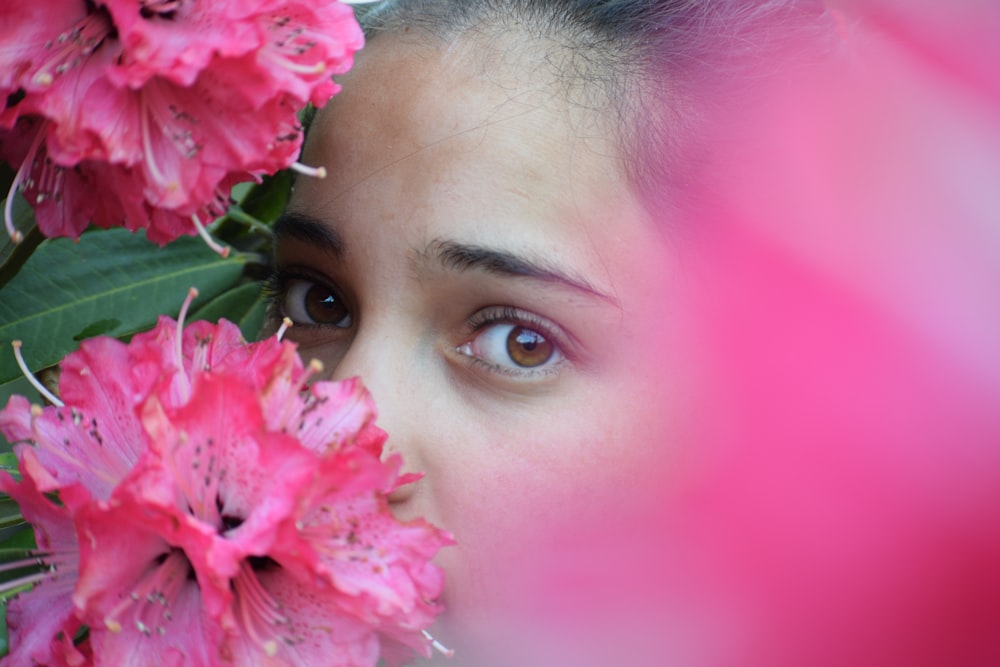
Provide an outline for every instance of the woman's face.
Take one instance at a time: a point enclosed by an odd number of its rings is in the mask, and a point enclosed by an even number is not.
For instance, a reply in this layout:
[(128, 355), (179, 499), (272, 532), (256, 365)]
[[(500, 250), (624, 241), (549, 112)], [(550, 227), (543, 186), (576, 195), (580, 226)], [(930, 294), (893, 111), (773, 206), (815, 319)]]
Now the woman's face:
[[(406, 468), (426, 476), (392, 495), (394, 511), (404, 519), (421, 516), (456, 535), (457, 545), (443, 550), (437, 560), (446, 572), (445, 602), (451, 619), (472, 626), (530, 589), (527, 572), (546, 560), (545, 536), (623, 510), (632, 492), (659, 478), (687, 423), (688, 366), (679, 312), (677, 263), (626, 181), (611, 132), (597, 112), (567, 102), (566, 90), (541, 68), (509, 62), (484, 74), (478, 45), (461, 44), (446, 51), (388, 35), (371, 42), (333, 102), (316, 117), (302, 162), (328, 169), (327, 179), (300, 178), (277, 236), (278, 306), (296, 324), (287, 335), (299, 343), (304, 358), (319, 358), (334, 378), (360, 376), (375, 398), (389, 450), (403, 453)], [(450, 625), (435, 630), (442, 640), (462, 644)]]

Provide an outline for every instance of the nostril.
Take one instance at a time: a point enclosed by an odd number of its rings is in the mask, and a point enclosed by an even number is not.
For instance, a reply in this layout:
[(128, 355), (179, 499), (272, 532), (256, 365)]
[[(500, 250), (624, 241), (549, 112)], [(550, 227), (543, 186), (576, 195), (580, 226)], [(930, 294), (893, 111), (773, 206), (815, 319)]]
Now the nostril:
[(421, 473), (407, 472), (402, 472), (398, 478), (396, 488), (387, 495), (388, 503), (398, 505), (411, 499), (419, 489), (420, 480), (425, 476)]
[(415, 483), (411, 482), (398, 487), (387, 495), (387, 499), (391, 505), (397, 505), (405, 502), (412, 498), (415, 492)]
[(396, 487), (386, 496), (391, 505), (398, 505), (409, 501), (420, 488), (424, 474), (421, 470), (417, 454), (410, 448), (397, 446), (400, 441), (389, 436), (384, 442), (382, 452), (382, 460), (387, 460), (398, 457), (402, 458), (399, 475), (396, 481)]

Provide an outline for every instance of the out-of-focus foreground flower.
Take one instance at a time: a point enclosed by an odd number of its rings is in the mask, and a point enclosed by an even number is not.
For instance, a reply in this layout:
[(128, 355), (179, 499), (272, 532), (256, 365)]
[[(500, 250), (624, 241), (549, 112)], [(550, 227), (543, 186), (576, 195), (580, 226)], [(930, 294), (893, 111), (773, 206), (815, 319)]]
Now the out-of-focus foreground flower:
[[(162, 244), (188, 233), (226, 211), (230, 186), (293, 165), (303, 136), (295, 113), (309, 102), (322, 106), (337, 89), (331, 77), (347, 70), (364, 40), (350, 7), (335, 0), (242, 2), (238, 0), (41, 0), (28, 3), (3, 3), (0, 12), (0, 95), (7, 101), (0, 113), (0, 156), (18, 169), (13, 189), (20, 187), (33, 207), (41, 231), (48, 236), (78, 237), (88, 224), (145, 228), (150, 239)], [(7, 227), (13, 233), (8, 203)]]
[[(400, 523), (390, 513), (386, 495), (411, 478), (399, 476), (400, 457), (381, 458), (384, 433), (374, 425), (374, 406), (358, 381), (307, 383), (317, 367), (303, 367), (293, 344), (273, 339), (247, 345), (233, 324), (197, 322), (185, 328), (163, 317), (156, 328), (125, 344), (110, 338), (90, 339), (62, 362), (58, 404), (43, 409), (16, 395), (0, 414), (0, 432), (16, 444), (21, 479), (0, 475), (0, 488), (14, 498), (36, 530), (38, 553), (19, 567), (42, 566), (13, 585), (35, 587), (11, 601), (8, 612), (12, 650), (3, 665), (316, 665), (371, 666), (381, 657), (394, 664), (432, 649), (426, 630), (438, 612), (442, 573), (429, 561), (451, 537), (423, 521)], [(83, 642), (70, 641), (84, 626), (90, 629)]]

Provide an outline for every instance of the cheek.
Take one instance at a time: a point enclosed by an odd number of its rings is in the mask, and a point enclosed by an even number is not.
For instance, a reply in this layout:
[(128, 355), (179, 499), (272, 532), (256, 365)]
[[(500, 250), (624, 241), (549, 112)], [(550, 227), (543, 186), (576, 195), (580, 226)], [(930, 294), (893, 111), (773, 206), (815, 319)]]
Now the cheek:
[[(561, 428), (490, 441), (491, 455), (448, 469), (455, 474), (440, 481), (442, 523), (455, 533), (459, 544), (442, 552), (438, 563), (447, 571), (445, 601), (448, 611), (441, 634), (468, 655), (470, 651), (485, 651), (491, 658), (506, 657), (497, 664), (538, 664), (512, 657), (519, 649), (533, 655), (551, 643), (561, 648), (579, 647), (578, 632), (608, 632), (609, 624), (630, 623), (637, 605), (649, 605), (647, 573), (656, 573), (662, 561), (657, 551), (662, 546), (649, 538), (659, 533), (649, 530), (663, 504), (654, 498), (658, 487), (650, 472), (663, 440), (650, 441), (643, 425), (628, 429), (591, 411), (588, 419), (551, 418)], [(631, 573), (642, 573), (640, 582)]]
[(608, 339), (601, 361), (568, 378), (553, 393), (522, 404), (508, 402), (496, 413), (480, 409), (453, 422), (457, 427), (424, 452), (428, 477), (424, 508), (435, 521), (455, 534), (458, 544), (442, 553), (438, 561), (445, 569), (448, 628), (443, 632), (460, 646), (471, 636), (487, 645), (516, 641), (531, 645), (531, 634), (541, 629), (555, 637), (560, 630), (548, 626), (551, 619), (566, 619), (567, 627), (596, 629), (632, 617), (624, 612), (651, 604), (649, 574), (662, 573), (665, 529), (649, 529), (664, 522), (665, 492), (682, 476), (699, 406), (698, 361), (676, 298), (645, 309), (636, 327)]
[(621, 421), (607, 418), (609, 407), (605, 401), (603, 411), (594, 406), (571, 415), (548, 414), (548, 430), (504, 428), (488, 431), (491, 435), (477, 443), (466, 442), (467, 451), (450, 455), (450, 465), (437, 470), (437, 480), (426, 479), (433, 490), (434, 511), (442, 525), (454, 533), (459, 544), (440, 559), (448, 574), (449, 605), (464, 614), (479, 613), (487, 604), (494, 613), (499, 608), (519, 608), (533, 596), (532, 592), (554, 562), (568, 556), (562, 552), (564, 541), (577, 542), (599, 522), (619, 522), (635, 515), (635, 509), (658, 485), (649, 471), (662, 472), (662, 437), (653, 437), (649, 424), (638, 419)]

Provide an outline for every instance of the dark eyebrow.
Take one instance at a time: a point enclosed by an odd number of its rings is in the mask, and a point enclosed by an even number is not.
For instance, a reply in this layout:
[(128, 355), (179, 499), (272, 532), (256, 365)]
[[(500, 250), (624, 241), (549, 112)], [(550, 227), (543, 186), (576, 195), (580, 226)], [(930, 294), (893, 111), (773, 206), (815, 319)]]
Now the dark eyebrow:
[(429, 244), (430, 255), (436, 258), (444, 268), (461, 271), (475, 269), (498, 274), (532, 278), (561, 285), (590, 296), (597, 297), (610, 303), (617, 305), (617, 300), (594, 287), (581, 278), (573, 277), (555, 267), (538, 260), (533, 260), (507, 251), (445, 240), (437, 240)]
[(321, 249), (339, 257), (344, 255), (344, 242), (340, 234), (334, 229), (319, 219), (306, 214), (293, 212), (284, 212), (274, 224), (273, 231), (276, 239), (284, 238), (291, 238), (307, 244), (319, 246)]

